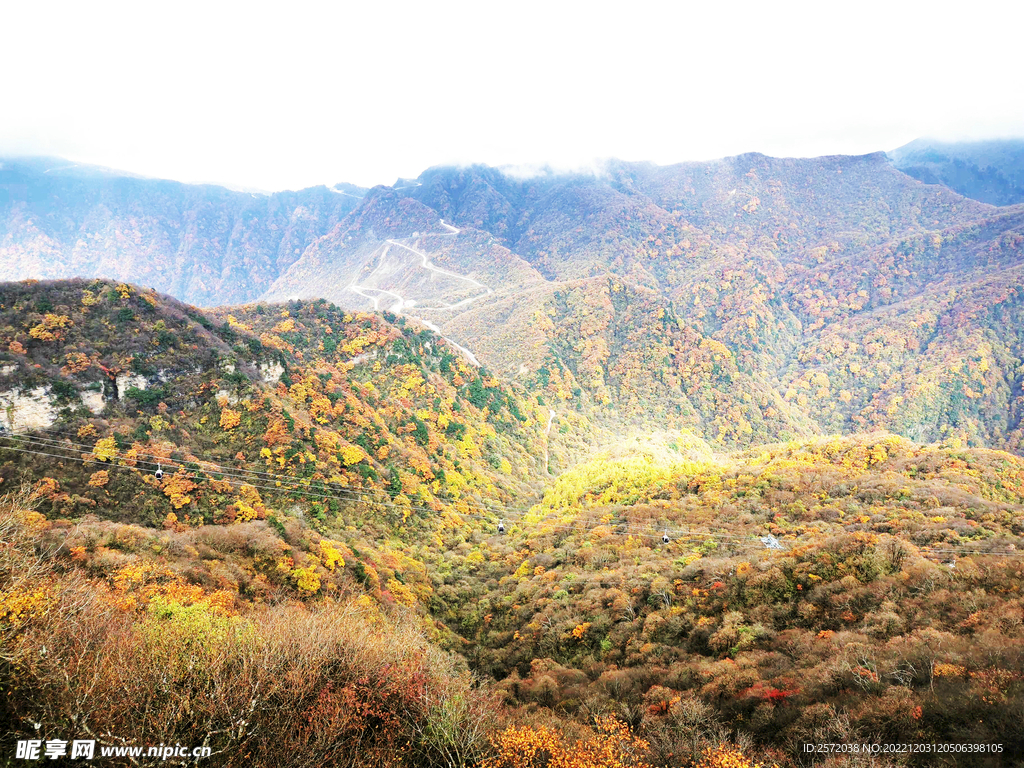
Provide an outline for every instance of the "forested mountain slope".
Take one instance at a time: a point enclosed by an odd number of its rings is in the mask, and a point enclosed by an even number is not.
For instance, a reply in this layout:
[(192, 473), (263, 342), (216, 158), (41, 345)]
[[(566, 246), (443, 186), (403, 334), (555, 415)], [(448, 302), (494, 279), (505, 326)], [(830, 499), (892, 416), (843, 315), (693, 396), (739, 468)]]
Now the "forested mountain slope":
[[(344, 308), (417, 317), (500, 376), (540, 392), (557, 419), (570, 412), (617, 428), (669, 427), (693, 430), (721, 448), (739, 447), (782, 438), (883, 428), (926, 442), (955, 436), (974, 444), (1021, 451), (1021, 319), (1024, 208), (987, 205), (901, 174), (882, 153), (857, 157), (778, 159), (752, 154), (711, 162), (666, 166), (612, 161), (597, 175), (547, 173), (524, 179), (488, 167), (436, 168), (400, 185), (342, 194), (320, 189), (263, 198), (198, 188), (154, 182), (123, 179), (88, 181), (94, 198), (67, 213), (61, 196), (8, 205), (9, 222), (2, 260), (9, 274), (103, 272), (112, 258), (121, 272), (203, 303), (232, 303), (261, 295), (271, 300), (326, 298)], [(52, 246), (72, 237), (37, 233), (121, 209), (104, 199), (131, 191), (137, 226), (121, 251), (78, 234), (70, 252)], [(183, 230), (173, 260), (162, 257), (169, 237), (141, 224), (175, 218), (151, 213), (189, 194), (201, 201), (173, 209), (203, 211), (234, 234), (197, 242), (197, 229)], [(32, 189), (81, 185), (77, 177), (35, 173)]]
[(928, 184), (942, 184), (968, 197), (996, 205), (1012, 205), (1024, 202), (1024, 140), (1013, 139), (967, 142), (944, 142), (928, 139), (918, 139), (888, 153), (897, 169)]
[[(585, 422), (550, 431), (547, 408), (522, 390), (510, 388), (474, 366), (427, 329), (374, 315), (347, 313), (325, 302), (240, 307), (213, 316), (164, 296), (126, 284), (79, 280), (5, 285), (0, 293), (0, 416), (4, 431), (0, 483), (5, 491), (29, 482), (38, 489), (40, 510), (50, 519), (90, 518), (81, 559), (105, 558), (113, 523), (177, 530), (245, 524), (248, 535), (262, 541), (276, 530), (294, 547), (284, 568), (277, 554), (269, 560), (249, 546), (221, 553), (221, 570), (183, 558), (192, 578), (223, 584), (243, 598), (263, 593), (328, 590), (361, 591), (376, 558), (393, 547), (425, 566), (415, 543), (462, 527), (463, 516), (476, 527), (492, 523), (491, 506), (518, 506), (535, 494), (550, 470), (571, 465), (584, 446)], [(327, 566), (319, 539), (352, 548), (348, 571)], [(372, 579), (371, 593), (380, 598), (389, 581)], [(155, 559), (175, 569), (175, 555)]]
[[(972, 441), (1017, 449), (1020, 443), (1019, 325), (1022, 251), (1021, 208), (998, 209), (959, 196), (942, 187), (922, 185), (895, 171), (881, 154), (785, 161), (750, 154), (717, 162), (665, 167), (612, 162), (605, 177), (509, 179), (490, 169), (436, 170), (423, 175), (422, 185), (407, 192), (461, 226), (484, 226), (548, 279), (547, 283), (483, 297), (447, 322), (432, 315), (440, 326), (508, 375), (521, 374), (569, 407), (615, 409), (620, 419), (643, 419), (647, 410), (723, 444), (757, 443), (777, 436), (882, 427), (930, 441), (952, 431)], [(513, 335), (526, 343), (503, 343)]]
[(361, 190), (350, 186), (344, 194), (322, 187), (270, 195), (235, 192), (212, 185), (200, 186), (131, 176), (47, 158), (5, 158), (0, 161), (0, 279), (98, 277), (138, 282), (197, 305), (214, 305), (254, 300), (313, 242), (359, 203)]
[[(629, 444), (580, 465), (556, 479), (526, 522), (512, 526), (507, 537), (481, 542), (478, 572), (455, 586), (457, 616), (474, 664), (498, 677), (515, 703), (579, 714), (616, 708), (640, 727), (666, 764), (686, 764), (701, 752), (699, 732), (734, 731), (797, 756), (806, 742), (910, 741), (975, 743), (1001, 740), (1008, 756), (1024, 753), (1015, 719), (1024, 700), (1020, 580), (1024, 537), (1024, 459), (992, 450), (920, 445), (883, 433), (766, 446), (727, 456), (711, 454), (692, 442)], [(776, 536), (783, 544), (779, 551), (766, 548), (759, 536)], [(957, 764), (987, 765), (985, 757), (959, 757)], [(910, 758), (911, 764), (935, 764), (927, 758)]]
[[(553, 367), (541, 394), (501, 381), (412, 318), (343, 310), (322, 300), (201, 310), (124, 282), (73, 280), (3, 284), (0, 294), (0, 490), (0, 521), (0, 630), (6, 659), (27, 670), (5, 681), (4, 732), (23, 734), (31, 721), (66, 730), (79, 723), (137, 733), (132, 708), (141, 699), (160, 714), (161, 737), (188, 741), (205, 729), (218, 747), (271, 765), (285, 749), (318, 761), (408, 751), (430, 766), (503, 754), (521, 739), (598, 739), (583, 723), (598, 713), (616, 712), (635, 732), (615, 747), (657, 765), (683, 768), (737, 740), (780, 765), (791, 765), (806, 740), (914, 737), (922, 741), (998, 742), (1020, 751), (1015, 722), (1022, 701), (1020, 555), (1024, 542), (1024, 464), (1018, 456), (959, 444), (922, 445), (885, 433), (797, 440), (724, 454), (687, 428), (642, 431), (595, 455), (587, 448), (611, 436), (572, 409), (555, 412), (547, 402), (566, 383)], [(577, 291), (606, 290), (623, 328), (661, 328), (662, 340), (685, 333), (642, 288), (619, 288), (604, 277), (580, 281)], [(715, 408), (736, 372), (722, 343), (699, 343), (692, 408)], [(241, 702), (251, 709), (252, 728), (218, 729)], [(589, 339), (620, 338), (614, 324), (577, 331)], [(642, 361), (647, 347), (639, 335), (623, 347)], [(129, 659), (136, 684), (111, 665), (111, 658)], [(283, 688), (264, 683), (287, 668), (295, 679)], [(80, 693), (109, 686), (102, 708)], [(41, 648), (61, 654), (56, 667)]]
[[(415, 753), (419, 765), (480, 758), (502, 718), (495, 693), (479, 688), (463, 660), (438, 646), (461, 649), (461, 641), (434, 612), (448, 600), (439, 590), (481, 530), (492, 531), (507, 507), (529, 505), (551, 469), (569, 466), (586, 446), (591, 432), (582, 419), (551, 433), (548, 411), (537, 398), (495, 379), (429, 330), (402, 318), (347, 312), (323, 301), (238, 307), (210, 314), (148, 289), (104, 280), (32, 281), (0, 284), (0, 656), (0, 742), (5, 750), (35, 722), (46, 724), (35, 736), (178, 741), (214, 744), (216, 764), (254, 765), (365, 761)], [(141, 706), (155, 715), (157, 724), (136, 717)]]

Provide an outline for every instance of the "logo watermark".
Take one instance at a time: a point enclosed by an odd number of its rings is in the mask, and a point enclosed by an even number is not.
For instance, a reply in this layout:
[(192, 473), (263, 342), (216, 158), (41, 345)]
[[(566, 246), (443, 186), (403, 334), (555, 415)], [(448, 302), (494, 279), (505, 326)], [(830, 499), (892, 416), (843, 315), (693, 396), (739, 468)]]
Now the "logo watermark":
[(190, 747), (178, 744), (151, 746), (97, 745), (96, 740), (74, 740), (70, 742), (60, 739), (40, 740), (17, 740), (15, 759), (33, 761), (44, 760), (56, 760), (63, 757), (81, 760), (92, 760), (98, 757), (145, 757), (163, 760), (210, 757), (212, 751), (210, 746)]

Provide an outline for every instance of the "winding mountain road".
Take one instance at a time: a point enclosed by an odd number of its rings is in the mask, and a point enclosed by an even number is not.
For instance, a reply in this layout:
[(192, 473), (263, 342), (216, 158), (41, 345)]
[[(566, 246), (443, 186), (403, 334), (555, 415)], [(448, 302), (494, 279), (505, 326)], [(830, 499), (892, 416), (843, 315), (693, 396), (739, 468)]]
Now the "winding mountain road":
[[(467, 306), (481, 297), (494, 293), (491, 288), (472, 278), (443, 269), (433, 264), (428, 254), (394, 239), (388, 239), (382, 245), (377, 265), (367, 278), (371, 278), (381, 270), (391, 245), (404, 249), (420, 257), (422, 268), (450, 278), (465, 281), (478, 288), (485, 292), (452, 304), (443, 304), (437, 307), (418, 307), (425, 310), (454, 310)], [(354, 283), (347, 285), (348, 290), (371, 301), (375, 311), (380, 311), (380, 300), (386, 295), (398, 300), (387, 310), (399, 315), (404, 309), (411, 308), (416, 305), (416, 300), (406, 299), (396, 292)], [(470, 363), (479, 368), (480, 363), (471, 351), (442, 335), (439, 326), (420, 317), (416, 316), (425, 326), (432, 330), (465, 356)], [(461, 230), (441, 220), (440, 224), (447, 229), (449, 235), (458, 235)]]
[(421, 257), (422, 261), (421, 266), (428, 270), (451, 277), (469, 282), (478, 287), (485, 289), (488, 294), (493, 293), (492, 289), (477, 281), (471, 278), (436, 267), (429, 259), (428, 254), (394, 240), (388, 239), (387, 243), (403, 248)]
[(380, 311), (379, 302), (381, 297), (367, 295), (364, 291), (371, 291), (395, 297), (398, 301), (398, 303), (388, 307), (388, 311), (399, 313), (405, 304), (412, 302), (406, 302), (399, 294), (382, 289), (359, 286), (354, 284), (348, 286), (348, 289), (372, 301), (373, 302), (375, 311)]
[(418, 320), (431, 330), (438, 334), (443, 339), (463, 354), (473, 366), (480, 367), (479, 361), (471, 351), (455, 342), (442, 334), (441, 329), (435, 324), (420, 317), (417, 317)]

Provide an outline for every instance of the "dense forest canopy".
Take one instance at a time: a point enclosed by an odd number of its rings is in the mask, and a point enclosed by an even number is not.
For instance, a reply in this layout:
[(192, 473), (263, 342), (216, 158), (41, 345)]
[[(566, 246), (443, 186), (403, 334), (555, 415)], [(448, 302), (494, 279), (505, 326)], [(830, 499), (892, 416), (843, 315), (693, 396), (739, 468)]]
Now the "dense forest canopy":
[(0, 722), (6, 738), (73, 738), (210, 745), (217, 765), (655, 766), (854, 765), (847, 757), (806, 754), (804, 743), (1000, 743), (1002, 753), (878, 757), (874, 765), (1010, 765), (1024, 750), (1019, 724), (1024, 712), (1024, 390), (1024, 205), (991, 205), (903, 174), (884, 154), (792, 160), (754, 155), (666, 167), (610, 161), (599, 174), (516, 176), (488, 167), (435, 168), (393, 187), (316, 189), (265, 196), (149, 180), (44, 160), (3, 161), (0, 174), (0, 384)]
[(5, 162), (0, 274), (9, 278), (102, 275), (155, 287), (192, 303), (225, 305), (264, 297), (275, 301), (324, 298), (349, 311), (388, 311), (422, 320), (498, 375), (538, 391), (558, 414), (571, 412), (616, 430), (666, 426), (692, 430), (720, 448), (736, 448), (782, 438), (883, 429), (926, 442), (956, 437), (972, 445), (1021, 451), (1021, 300), (1024, 208), (995, 207), (910, 178), (878, 153), (859, 157), (780, 159), (751, 154), (712, 162), (666, 166), (610, 161), (598, 175), (544, 174), (524, 179), (482, 166), (429, 169), (415, 181), (366, 191), (343, 186), (264, 196), (111, 175), (39, 161)]

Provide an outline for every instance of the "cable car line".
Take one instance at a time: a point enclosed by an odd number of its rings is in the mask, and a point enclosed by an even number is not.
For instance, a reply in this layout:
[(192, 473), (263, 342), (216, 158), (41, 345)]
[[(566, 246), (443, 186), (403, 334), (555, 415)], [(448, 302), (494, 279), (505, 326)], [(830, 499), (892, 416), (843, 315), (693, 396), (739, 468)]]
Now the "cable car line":
[[(542, 527), (545, 533), (561, 530), (567, 531), (590, 530), (601, 527), (611, 527), (620, 529), (611, 531), (609, 535), (620, 535), (652, 538), (657, 535), (628, 524), (618, 524), (591, 519), (580, 519), (576, 522), (557, 524), (546, 523), (542, 520), (530, 521), (523, 518), (508, 517), (501, 520), (499, 526), (504, 527), (504, 519), (514, 520), (524, 525), (531, 525)], [(136, 467), (105, 461), (46, 452), (11, 446), (7, 446), (0, 449), (76, 462), (86, 465), (140, 472)], [(246, 484), (261, 490), (276, 492), (290, 492), (295, 495), (313, 498), (338, 498), (332, 494), (313, 493), (305, 489), (294, 487), (276, 486), (224, 480), (228, 484), (239, 488)], [(676, 535), (681, 539), (693, 538), (708, 539), (731, 539), (727, 543), (733, 546), (739, 546), (741, 541), (749, 541), (750, 537), (736, 535), (680, 530), (675, 530)], [(392, 508), (405, 510), (411, 507), (399, 504), (374, 501), (369, 503)], [(413, 505), (411, 508), (435, 514), (435, 509)], [(467, 513), (449, 510), (450, 514), (466, 515)], [(9, 436), (0, 435), (4, 439), (13, 439)], [(117, 454), (116, 458), (127, 458)], [(350, 501), (359, 501), (354, 499), (342, 499)], [(596, 521), (597, 525), (588, 525)]]
[[(288, 477), (289, 481), (295, 481), (294, 477), (233, 466), (227, 467), (219, 463), (203, 459), (197, 462), (177, 461), (178, 466), (185, 463), (204, 463), (216, 468), (214, 472), (233, 477), (242, 477), (242, 474), (279, 481), (284, 477)], [(49, 434), (64, 435), (63, 439), (41, 438), (25, 435), (9, 435), (11, 437), (33, 441), (48, 442), (61, 445), (65, 442), (84, 449), (89, 453), (93, 452), (95, 446), (84, 443), (74, 442), (64, 431), (49, 430), (38, 430)], [(498, 513), (510, 508), (526, 513), (528, 509), (503, 506), (491, 506), (484, 502), (473, 502), (473, 506)], [(157, 454), (142, 452), (136, 452), (135, 456), (168, 460), (163, 454)], [(388, 493), (382, 489), (372, 488), (363, 488), (358, 490), (382, 495), (390, 497)], [(176, 450), (185, 451), (189, 450), (175, 445)], [(209, 474), (211, 469), (200, 467)], [(151, 464), (154, 462), (141, 462)]]
[[(336, 499), (356, 503), (368, 503), (396, 509), (410, 509), (435, 514), (440, 510), (418, 505), (403, 505), (381, 501), (368, 501), (358, 495), (365, 491), (385, 492), (375, 489), (351, 489), (322, 487), (330, 493), (313, 493), (308, 490), (310, 485), (319, 481), (306, 481), (285, 475), (274, 475), (270, 473), (258, 473), (265, 476), (278, 478), (279, 485), (267, 485), (260, 483), (247, 482), (248, 476), (222, 473), (242, 480), (243, 482), (224, 481), (235, 487), (249, 485), (262, 490), (291, 493), (312, 498)], [(577, 518), (574, 522), (560, 525), (547, 523), (542, 519), (531, 521), (521, 517), (508, 518), (529, 525), (543, 526), (547, 532), (563, 530), (591, 529), (608, 526), (616, 528), (612, 535), (630, 535), (652, 538), (656, 535), (649, 532), (649, 527), (611, 521)], [(749, 541), (750, 536), (675, 529), (670, 531), (680, 538), (729, 539), (736, 541)], [(83, 460), (79, 457), (59, 455), (12, 448), (7, 449), (21, 452), (75, 461), (85, 464), (142, 471), (129, 466), (114, 465), (103, 461)], [(971, 554), (998, 556), (1023, 556), (1024, 552), (994, 552), (979, 550), (969, 550)], [(475, 511), (487, 513), (497, 511), (486, 507), (471, 507), (467, 513), (455, 510), (454, 514), (464, 515), (471, 514)], [(0, 434), (0, 438), (31, 442), (37, 439), (28, 436)], [(161, 465), (115, 454), (116, 458), (157, 466), (157, 472), (162, 472)], [(964, 550), (942, 549), (928, 549), (937, 553), (964, 553)], [(775, 545), (764, 545), (770, 549), (781, 549), (780, 545), (773, 537), (761, 537), (762, 544), (766, 538), (775, 540)], [(517, 512), (532, 514), (528, 509), (504, 508), (504, 512)], [(61, 449), (60, 445), (47, 445), (46, 447)], [(669, 530), (661, 536), (664, 544)], [(86, 444), (70, 444), (89, 448)], [(349, 495), (339, 496), (341, 492)]]
[[(157, 465), (159, 472), (162, 463), (138, 458), (144, 456), (161, 459), (161, 461), (169, 461), (180, 468), (188, 469), (188, 464), (196, 464), (200, 469), (208, 474), (241, 479), (250, 479), (256, 482), (272, 479), (278, 482), (284, 481), (293, 484), (305, 485), (320, 484), (326, 489), (333, 484), (328, 481), (313, 480), (275, 473), (257, 472), (240, 468), (225, 468), (221, 465), (202, 459), (195, 461), (169, 459), (162, 454), (154, 454), (138, 452), (133, 456), (116, 454), (120, 459), (151, 466)], [(20, 436), (1, 436), (10, 439), (17, 439), (51, 448), (57, 448), (70, 451), (76, 448), (82, 449), (86, 453), (94, 453), (95, 446), (66, 440), (58, 440)], [(357, 489), (335, 488), (330, 489), (344, 493), (374, 492), (387, 495), (386, 491), (374, 488)], [(363, 500), (354, 496), (354, 500)]]
[[(268, 473), (259, 473), (260, 477), (234, 472), (213, 472), (203, 469), (209, 473), (242, 481), (238, 483), (229, 483), (234, 486), (251, 485), (256, 488), (277, 491), (289, 491), (297, 494), (319, 498), (333, 498), (343, 501), (374, 504), (399, 508), (408, 508), (436, 514), (439, 510), (434, 508), (411, 504), (409, 506), (394, 504), (386, 491), (374, 488), (352, 488), (338, 487), (328, 482)], [(56, 450), (74, 451), (74, 448), (65, 447), (64, 441), (40, 440), (23, 436), (0, 435), (0, 438), (23, 441), (36, 446)], [(163, 475), (162, 464), (116, 453), (112, 458), (157, 468), (156, 472), (160, 472), (159, 480)], [(511, 510), (525, 513), (529, 511), (513, 508), (497, 509), (468, 504), (471, 514), (474, 509), (485, 514)], [(381, 494), (390, 501), (366, 499), (364, 494), (370, 492)], [(92, 445), (70, 443), (71, 445), (86, 449), (85, 453), (93, 454)], [(201, 462), (174, 462), (177, 466), (189, 469), (184, 465), (195, 463), (202, 469)], [(327, 492), (319, 494), (307, 492), (311, 488)], [(76, 462), (79, 457), (69, 456), (59, 456)], [(264, 484), (271, 478), (275, 480), (275, 485)], [(215, 476), (216, 481), (229, 482)], [(101, 461), (104, 466), (111, 466)]]
[[(614, 528), (608, 534), (660, 539), (664, 545), (675, 539), (719, 539), (732, 548), (763, 546), (770, 550), (785, 549), (774, 536), (741, 535), (668, 528), (660, 535), (650, 531), (650, 527), (609, 520), (579, 517), (571, 523), (548, 523), (543, 519), (529, 520), (524, 516), (537, 514), (526, 509), (507, 507), (495, 508), (469, 504), (469, 511), (447, 510), (451, 514), (462, 516), (473, 514), (521, 513), (523, 517), (512, 515), (500, 518), (497, 527), (498, 533), (506, 533), (505, 519), (541, 528), (543, 533), (558, 531), (588, 531), (603, 527)], [(410, 509), (435, 514), (444, 510), (417, 505), (406, 505), (362, 498), (364, 491), (389, 495), (384, 490), (371, 488), (365, 489), (337, 488), (321, 481), (311, 481), (290, 476), (241, 469), (235, 472), (212, 472), (235, 480), (212, 478), (238, 488), (246, 485), (262, 490), (305, 497), (368, 504), (404, 510)], [(110, 461), (98, 460), (9, 446), (0, 446), (0, 450), (7, 450), (96, 466), (142, 472), (146, 470)], [(59, 440), (10, 434), (5, 431), (0, 433), (1, 440), (17, 441), (52, 450), (74, 451), (74, 447), (91, 449), (95, 447), (65, 439)], [(922, 555), (947, 554), (1011, 557), (1024, 556), (1024, 551), (999, 552), (945, 548), (916, 547)], [(162, 463), (142, 460), (116, 453), (111, 458), (157, 467), (153, 474), (159, 481), (164, 475)], [(318, 486), (329, 493), (315, 493), (309, 488)], [(274, 478), (276, 485), (267, 485), (263, 478)], [(186, 463), (201, 464), (196, 462), (174, 462), (181, 468)], [(166, 461), (166, 457), (149, 454), (136, 454), (160, 458)], [(216, 466), (222, 466), (212, 462), (202, 462)]]
[[(227, 477), (233, 477), (260, 488), (279, 491), (290, 490), (298, 493), (303, 488), (320, 486), (319, 490), (328, 491), (315, 497), (331, 498), (358, 503), (368, 503), (362, 495), (365, 491), (378, 493), (390, 498), (386, 491), (374, 488), (362, 489), (338, 488), (328, 482), (308, 480), (291, 476), (265, 472), (253, 473), (242, 469), (250, 475), (227, 471), (215, 473)], [(68, 440), (51, 440), (20, 435), (3, 437), (41, 444), (45, 447), (72, 450), (64, 447), (64, 443), (84, 449), (88, 453), (93, 453), (93, 446)], [(463, 501), (471, 510), (487, 513), (518, 513), (522, 515), (536, 514), (529, 508), (501, 507), (489, 507)], [(695, 536), (719, 538), (744, 539), (749, 537), (737, 535), (708, 532), (695, 532), (676, 529), (674, 533), (680, 536)], [(597, 523), (601, 525), (614, 525), (620, 528), (622, 533), (633, 533), (647, 536), (648, 527), (610, 521)], [(160, 472), (160, 464), (115, 453), (116, 458), (150, 466), (156, 465)], [(255, 485), (263, 476), (282, 484), (273, 486)], [(411, 504), (412, 509), (434, 513), (439, 510)], [(404, 507), (386, 502), (371, 501), (385, 506)], [(144, 455), (165, 458), (161, 455), (136, 453), (135, 456)], [(200, 464), (203, 460), (196, 462), (175, 462), (180, 466), (186, 463)], [(251, 474), (260, 475), (258, 479), (251, 478)], [(463, 515), (468, 512), (456, 512)]]

